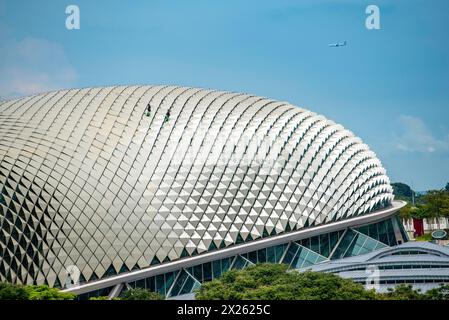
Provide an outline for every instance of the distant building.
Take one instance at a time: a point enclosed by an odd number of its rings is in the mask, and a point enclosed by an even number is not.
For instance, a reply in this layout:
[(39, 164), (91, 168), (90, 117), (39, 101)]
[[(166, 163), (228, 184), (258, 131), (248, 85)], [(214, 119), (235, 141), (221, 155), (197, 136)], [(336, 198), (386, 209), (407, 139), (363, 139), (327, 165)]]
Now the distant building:
[(419, 236), (425, 234), (430, 233), (436, 230), (449, 230), (449, 218), (445, 217), (440, 218), (424, 219), (403, 219), (404, 227), (409, 237), (409, 238), (413, 239), (415, 236)]
[(411, 285), (416, 289), (420, 289), (424, 292), (441, 284), (449, 284), (449, 249), (448, 247), (426, 242), (408, 242), (403, 244), (391, 247), (387, 247), (362, 255), (331, 261), (325, 262), (301, 269), (302, 271), (308, 270), (333, 273), (345, 278), (349, 278), (359, 283), (371, 285), (377, 284), (379, 292), (385, 292), (388, 288), (392, 288), (399, 284), (407, 284)]

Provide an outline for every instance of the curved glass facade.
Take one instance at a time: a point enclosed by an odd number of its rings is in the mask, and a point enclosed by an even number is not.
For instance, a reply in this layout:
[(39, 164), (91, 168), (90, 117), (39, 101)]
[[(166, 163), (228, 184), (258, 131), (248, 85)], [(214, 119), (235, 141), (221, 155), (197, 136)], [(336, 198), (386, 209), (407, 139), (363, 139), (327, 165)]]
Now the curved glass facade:
[[(403, 238), (402, 225), (396, 224), (398, 218), (395, 217), (363, 227), (345, 229), (295, 241), (268, 247), (222, 259), (214, 260), (208, 262), (147, 278), (129, 282), (124, 282), (121, 291), (125, 291), (129, 288), (141, 288), (159, 293), (169, 298), (192, 293), (204, 282), (218, 278), (225, 272), (231, 269), (243, 269), (250, 265), (258, 263), (282, 263), (287, 264), (293, 269), (299, 269), (309, 267), (315, 264), (342, 258), (341, 252), (345, 253), (344, 257), (360, 255), (406, 242), (408, 238)], [(87, 299), (92, 297), (109, 295), (113, 287), (104, 289), (96, 290), (79, 295), (78, 299)], [(360, 231), (365, 231), (367, 227), (377, 231), (369, 236)], [(383, 239), (384, 243), (375, 239)]]

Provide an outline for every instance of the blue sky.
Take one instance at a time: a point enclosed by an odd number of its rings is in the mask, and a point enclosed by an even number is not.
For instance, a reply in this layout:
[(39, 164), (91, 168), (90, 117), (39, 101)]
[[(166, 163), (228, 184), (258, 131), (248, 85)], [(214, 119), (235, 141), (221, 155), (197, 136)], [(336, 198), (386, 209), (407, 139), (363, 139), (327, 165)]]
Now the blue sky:
[[(93, 0), (50, 1), (0, 0), (0, 96), (9, 97), (62, 88), (126, 84), (174, 84), (246, 92), (286, 101), (322, 114), (346, 127), (362, 138), (379, 156), (392, 180), (411, 184), (417, 191), (443, 187), (449, 179), (449, 0), (406, 0), (384, 1), (345, 0), (275, 1), (249, 0), (143, 1)], [(381, 30), (365, 29), (365, 9), (370, 3), (380, 7)], [(72, 4), (79, 5), (81, 16), (81, 30), (67, 30), (65, 8)], [(348, 40), (348, 47), (329, 48), (327, 43)]]

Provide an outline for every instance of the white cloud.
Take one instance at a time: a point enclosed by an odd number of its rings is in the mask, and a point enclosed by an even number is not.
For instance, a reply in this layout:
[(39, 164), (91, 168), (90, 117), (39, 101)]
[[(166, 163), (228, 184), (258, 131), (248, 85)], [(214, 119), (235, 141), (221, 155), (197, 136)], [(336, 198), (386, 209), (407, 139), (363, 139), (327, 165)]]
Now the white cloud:
[(396, 148), (402, 151), (428, 153), (449, 151), (449, 136), (442, 139), (435, 137), (420, 118), (406, 115), (401, 115), (398, 119), (398, 129), (400, 133), (395, 135), (393, 139)]
[(62, 46), (56, 43), (42, 39), (29, 37), (19, 41), (6, 41), (0, 45), (0, 96), (11, 97), (32, 94), (45, 91), (64, 88), (72, 86), (78, 77), (76, 72), (69, 62)]

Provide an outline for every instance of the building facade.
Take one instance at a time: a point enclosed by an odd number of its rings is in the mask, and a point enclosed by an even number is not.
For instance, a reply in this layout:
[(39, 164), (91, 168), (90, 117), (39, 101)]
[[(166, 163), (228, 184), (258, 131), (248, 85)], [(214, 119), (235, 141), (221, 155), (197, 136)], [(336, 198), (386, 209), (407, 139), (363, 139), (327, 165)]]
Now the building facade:
[[(319, 261), (356, 253), (341, 248), (349, 239), (360, 247), (359, 253), (407, 241), (406, 236), (393, 214), (404, 204), (393, 201), (392, 189), (385, 171), (375, 154), (354, 134), (324, 117), (293, 105), (247, 94), (171, 86), (119, 86), (55, 91), (0, 103), (0, 281), (29, 284), (45, 284), (83, 294), (126, 287), (137, 281), (154, 277), (147, 286), (169, 295), (182, 292), (232, 267), (253, 263), (256, 250), (257, 260), (283, 262), (302, 268), (300, 261)], [(220, 260), (220, 268), (206, 266)], [(188, 269), (200, 265), (202, 272)], [(181, 289), (172, 287), (182, 282)]]
[(342, 277), (351, 279), (359, 283), (363, 284), (380, 292), (385, 292), (389, 289), (401, 284), (409, 285), (424, 292), (430, 289), (437, 287), (442, 284), (449, 284), (449, 247), (443, 246), (428, 242), (417, 242), (411, 241), (392, 247), (385, 247), (375, 251), (358, 256), (349, 257), (335, 261), (330, 261), (302, 268), (301, 271), (310, 270), (320, 272), (327, 272), (337, 274)]

